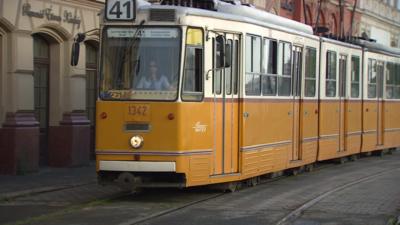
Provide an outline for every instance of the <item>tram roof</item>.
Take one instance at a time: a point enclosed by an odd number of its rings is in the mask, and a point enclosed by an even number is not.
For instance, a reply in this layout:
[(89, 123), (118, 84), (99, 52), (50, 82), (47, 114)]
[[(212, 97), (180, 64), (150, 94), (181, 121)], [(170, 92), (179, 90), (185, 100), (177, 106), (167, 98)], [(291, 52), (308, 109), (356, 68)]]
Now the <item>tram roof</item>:
[(379, 43), (367, 41), (365, 40), (359, 39), (355, 41), (355, 43), (373, 52), (384, 53), (399, 57), (400, 55), (400, 49), (387, 46), (384, 45)]
[(359, 45), (354, 43), (345, 42), (329, 38), (323, 37), (320, 38), (321, 42), (325, 42), (334, 44), (350, 48), (357, 49), (361, 50), (362, 48), (363, 47)]
[(308, 36), (313, 36), (313, 31), (311, 27), (302, 23), (295, 21), (269, 13), (249, 6), (232, 4), (215, 0), (216, 4), (216, 11), (209, 10), (196, 8), (177, 6), (170, 5), (144, 4), (139, 4), (138, 11), (145, 11), (153, 9), (174, 9), (176, 16), (185, 16), (189, 15), (209, 17), (213, 18), (229, 20), (233, 21), (244, 22), (266, 27), (287, 32), (300, 34)]

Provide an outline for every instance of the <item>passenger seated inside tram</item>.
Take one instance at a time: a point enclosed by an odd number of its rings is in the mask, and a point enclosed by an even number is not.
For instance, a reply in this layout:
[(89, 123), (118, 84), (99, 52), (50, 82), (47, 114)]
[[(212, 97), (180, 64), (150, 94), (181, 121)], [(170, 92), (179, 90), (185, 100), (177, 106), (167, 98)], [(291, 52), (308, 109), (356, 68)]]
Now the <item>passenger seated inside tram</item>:
[(155, 60), (150, 60), (149, 63), (148, 74), (145, 76), (141, 77), (141, 78), (136, 86), (137, 89), (152, 90), (173, 90), (173, 87), (168, 80), (168, 79), (165, 75), (158, 73), (158, 69), (157, 64)]

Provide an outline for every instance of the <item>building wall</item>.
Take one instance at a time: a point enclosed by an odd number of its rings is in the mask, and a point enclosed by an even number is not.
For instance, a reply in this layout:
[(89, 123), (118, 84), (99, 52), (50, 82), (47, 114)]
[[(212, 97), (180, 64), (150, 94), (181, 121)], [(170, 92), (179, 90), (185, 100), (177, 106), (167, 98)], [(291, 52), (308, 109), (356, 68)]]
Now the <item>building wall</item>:
[(360, 29), (359, 30), (360, 34), (365, 33), (371, 38), (376, 39), (378, 43), (380, 43), (394, 47), (400, 47), (400, 0), (393, 1), (371, 0), (361, 0), (359, 9), (362, 14), (361, 21)]
[[(74, 132), (88, 125), (86, 113), (86, 80), (85, 45), (81, 44), (81, 52), (78, 67), (70, 67), (71, 48), (74, 36), (79, 32), (86, 32), (100, 27), (98, 14), (104, 5), (101, 1), (84, 0), (0, 0), (0, 132), (3, 136), (10, 135), (8, 140), (0, 139), (0, 159), (3, 154), (16, 151), (12, 159), (18, 164), (18, 157), (23, 157), (23, 153), (39, 147), (34, 145), (46, 146), (45, 158), (44, 164), (51, 164), (50, 154), (57, 158), (52, 152), (62, 152), (65, 143), (76, 143)], [(42, 128), (39, 124), (39, 117), (35, 114), (39, 100), (35, 96), (38, 85), (35, 81), (34, 41), (34, 35), (42, 38), (48, 43), (50, 56), (49, 62), (48, 103), (48, 109), (47, 140), (43, 141), (41, 136)], [(19, 149), (16, 142), (19, 131), (30, 130), (32, 140)], [(88, 34), (88, 39), (98, 44), (98, 32), (92, 32)], [(77, 146), (70, 145), (68, 150), (87, 152), (86, 146), (73, 149)], [(69, 155), (70, 164), (74, 164)], [(66, 129), (69, 133), (65, 136)], [(16, 168), (20, 165), (12, 165)], [(60, 165), (63, 163), (54, 163)]]
[(323, 35), (328, 35), (336, 37), (353, 35), (353, 36), (357, 35), (359, 25), (361, 16), (359, 10), (355, 11), (353, 20), (352, 21), (353, 7), (356, 0), (349, 0), (343, 1), (343, 23), (340, 22), (340, 6), (338, 0), (322, 0), (320, 11), (319, 8), (319, 1), (311, 0), (280, 0), (268, 1), (244, 0), (242, 2), (253, 4), (257, 8), (270, 12), (276, 12), (278, 15), (310, 25), (310, 26), (315, 27), (318, 19), (318, 26), (328, 28), (327, 32), (317, 33)]

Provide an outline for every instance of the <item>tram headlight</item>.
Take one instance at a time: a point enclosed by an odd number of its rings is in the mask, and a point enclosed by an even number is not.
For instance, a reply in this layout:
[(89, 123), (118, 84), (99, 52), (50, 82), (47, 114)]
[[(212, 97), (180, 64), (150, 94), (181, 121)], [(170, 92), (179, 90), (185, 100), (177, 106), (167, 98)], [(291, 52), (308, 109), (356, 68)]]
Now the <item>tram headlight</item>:
[(143, 137), (139, 135), (137, 135), (133, 136), (130, 140), (130, 143), (133, 148), (138, 149), (138, 148), (142, 147), (144, 141)]

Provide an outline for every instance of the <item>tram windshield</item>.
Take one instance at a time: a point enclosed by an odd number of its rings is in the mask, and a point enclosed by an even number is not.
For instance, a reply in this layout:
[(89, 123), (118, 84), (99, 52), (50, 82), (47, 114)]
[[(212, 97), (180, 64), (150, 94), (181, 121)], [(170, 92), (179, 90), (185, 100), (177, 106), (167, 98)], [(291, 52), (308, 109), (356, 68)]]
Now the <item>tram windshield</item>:
[(181, 46), (180, 41), (181, 31), (177, 28), (159, 28), (151, 27), (137, 28), (109, 27), (104, 30), (102, 48), (102, 61), (100, 83), (100, 97), (105, 100), (176, 100), (178, 91), (180, 52)]

